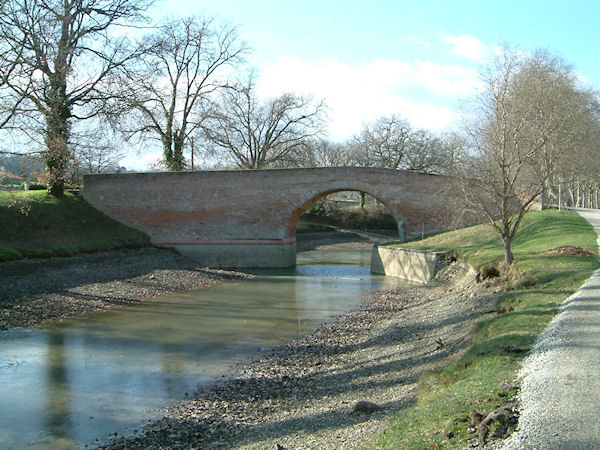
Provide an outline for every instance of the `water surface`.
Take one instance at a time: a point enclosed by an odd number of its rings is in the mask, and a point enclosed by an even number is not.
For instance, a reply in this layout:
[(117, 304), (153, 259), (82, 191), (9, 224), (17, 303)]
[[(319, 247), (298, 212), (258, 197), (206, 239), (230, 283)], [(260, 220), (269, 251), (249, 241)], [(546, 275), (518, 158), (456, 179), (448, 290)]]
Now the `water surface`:
[(369, 274), (369, 250), (301, 252), (295, 269), (254, 271), (256, 279), (229, 282), (199, 291), (161, 297), (156, 302), (97, 313), (52, 325), (0, 332), (0, 448), (47, 447), (60, 448), (79, 447), (107, 437), (109, 433), (130, 431), (143, 420), (158, 417), (163, 407), (194, 392), (198, 385), (212, 382), (225, 376), (234, 363), (246, 360), (263, 348), (286, 342), (332, 316), (357, 306), (364, 292), (403, 283), (398, 280)]

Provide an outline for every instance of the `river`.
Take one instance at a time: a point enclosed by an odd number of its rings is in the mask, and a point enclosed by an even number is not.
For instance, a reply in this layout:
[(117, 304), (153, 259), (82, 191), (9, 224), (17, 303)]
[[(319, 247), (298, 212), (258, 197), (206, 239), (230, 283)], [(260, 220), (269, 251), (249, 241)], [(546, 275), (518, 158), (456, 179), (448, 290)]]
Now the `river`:
[(193, 393), (198, 385), (212, 382), (226, 376), (233, 364), (246, 361), (266, 348), (287, 342), (335, 315), (356, 307), (365, 292), (404, 284), (400, 280), (369, 274), (370, 249), (357, 250), (315, 251), (299, 253), (297, 268), (282, 270), (255, 270), (253, 279), (225, 283), (195, 292), (164, 296), (145, 304), (96, 313), (50, 325), (0, 331), (0, 448), (76, 448), (108, 438), (109, 433), (128, 433), (143, 421), (158, 417), (162, 408)]

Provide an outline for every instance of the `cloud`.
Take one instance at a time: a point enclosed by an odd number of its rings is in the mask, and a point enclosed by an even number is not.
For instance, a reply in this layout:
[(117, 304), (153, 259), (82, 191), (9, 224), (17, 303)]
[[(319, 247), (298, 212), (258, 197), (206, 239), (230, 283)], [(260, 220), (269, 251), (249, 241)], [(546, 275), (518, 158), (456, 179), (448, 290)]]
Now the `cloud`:
[(162, 159), (163, 155), (161, 150), (151, 149), (146, 147), (144, 152), (138, 152), (132, 148), (127, 148), (125, 156), (119, 163), (119, 165), (123, 166), (132, 171), (144, 171), (149, 170), (154, 164)]
[(470, 35), (461, 35), (457, 36), (447, 36), (442, 39), (453, 46), (452, 51), (453, 54), (464, 57), (476, 62), (481, 62), (489, 55), (489, 49), (484, 43), (475, 37)]
[(470, 68), (461, 67), (456, 65), (441, 65), (426, 61), (419, 61), (415, 63), (416, 72), (414, 75), (414, 82), (421, 85), (431, 92), (438, 95), (445, 96), (464, 96), (468, 95), (478, 88), (479, 82), (478, 75), (476, 71)]
[(262, 68), (257, 84), (257, 94), (262, 97), (273, 97), (285, 92), (292, 92), (303, 95), (310, 95), (317, 99), (324, 98), (329, 107), (330, 137), (339, 141), (359, 132), (363, 123), (371, 121), (383, 115), (398, 114), (408, 119), (413, 126), (435, 130), (447, 129), (459, 118), (459, 114), (450, 103), (458, 103), (459, 99), (474, 92), (478, 84), (476, 72), (471, 69), (452, 65), (442, 65), (425, 61), (377, 60), (360, 64), (348, 64), (335, 60), (306, 61), (299, 58), (281, 58), (276, 63)]
[(578, 83), (580, 87), (584, 89), (588, 89), (597, 90), (599, 86), (595, 83), (594, 83), (592, 79), (580, 72), (575, 70), (574, 74)]

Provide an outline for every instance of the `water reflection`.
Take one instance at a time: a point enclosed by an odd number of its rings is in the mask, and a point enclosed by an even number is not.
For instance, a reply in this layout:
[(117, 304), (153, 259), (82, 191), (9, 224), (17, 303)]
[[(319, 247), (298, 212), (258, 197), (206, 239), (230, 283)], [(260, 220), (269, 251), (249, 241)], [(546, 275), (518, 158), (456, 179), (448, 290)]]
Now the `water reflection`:
[(160, 408), (183, 397), (186, 392), (193, 392), (198, 384), (209, 383), (225, 374), (232, 363), (246, 359), (259, 349), (287, 341), (330, 316), (355, 306), (365, 291), (399, 282), (394, 280), (371, 276), (367, 267), (335, 265), (344, 258), (361, 262), (365, 254), (337, 252), (322, 254), (320, 259), (334, 263), (318, 266), (319, 255), (311, 251), (303, 260), (311, 263), (286, 271), (257, 271), (257, 279), (229, 283), (196, 292), (164, 297), (154, 303), (94, 314), (52, 326), (11, 330), (0, 333), (0, 448), (29, 447), (80, 447), (112, 432), (123, 432), (156, 415)]
[(71, 425), (70, 417), (71, 411), (70, 390), (70, 386), (67, 379), (67, 369), (68, 365), (65, 359), (65, 337), (60, 327), (54, 327), (48, 331), (47, 358), (46, 368), (47, 372), (46, 403), (45, 413), (48, 433), (61, 440), (67, 438)]

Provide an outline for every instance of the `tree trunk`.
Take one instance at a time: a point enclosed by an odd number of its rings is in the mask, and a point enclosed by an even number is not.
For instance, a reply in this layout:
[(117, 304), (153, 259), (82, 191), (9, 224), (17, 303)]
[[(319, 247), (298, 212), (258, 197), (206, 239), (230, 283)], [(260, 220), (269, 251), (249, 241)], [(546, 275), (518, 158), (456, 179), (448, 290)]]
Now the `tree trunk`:
[(190, 139), (190, 153), (191, 167), (191, 171), (194, 171), (195, 167), (194, 165), (195, 147), (195, 141), (193, 137), (191, 138)]
[(546, 191), (545, 186), (543, 186), (539, 196), (540, 210), (544, 211), (543, 210), (545, 209), (546, 201), (546, 196), (545, 198)]
[(575, 206), (575, 200), (573, 184), (571, 183), (569, 183), (568, 188), (568, 192), (570, 199), (570, 206)]
[(363, 208), (364, 208), (365, 204), (365, 192), (360, 192), (360, 207)]
[(185, 162), (183, 154), (183, 142), (176, 133), (170, 136), (164, 136), (163, 141), (164, 159), (165, 165), (168, 171), (182, 171), (185, 167)]
[(509, 266), (513, 264), (514, 258), (511, 247), (512, 239), (508, 237), (503, 237), (504, 251), (506, 265)]
[(49, 176), (48, 191), (52, 196), (63, 196), (64, 189), (72, 159), (68, 144), (70, 132), (70, 126), (69, 122), (71, 115), (70, 108), (66, 94), (66, 83), (58, 79), (51, 87), (47, 95), (46, 100), (48, 108), (45, 119), (46, 123), (45, 140), (46, 147), (42, 155), (45, 163), (47, 172)]

